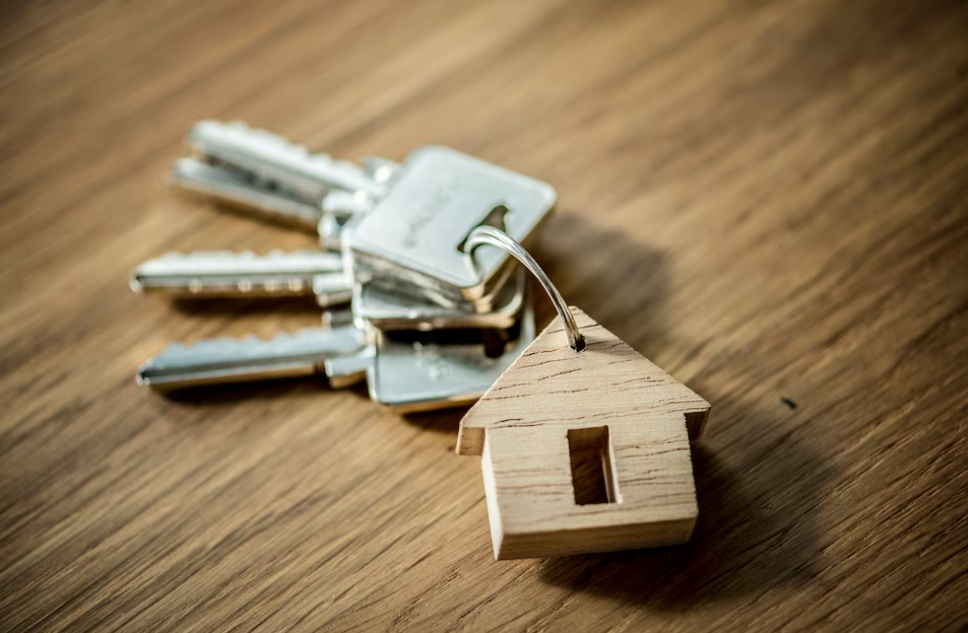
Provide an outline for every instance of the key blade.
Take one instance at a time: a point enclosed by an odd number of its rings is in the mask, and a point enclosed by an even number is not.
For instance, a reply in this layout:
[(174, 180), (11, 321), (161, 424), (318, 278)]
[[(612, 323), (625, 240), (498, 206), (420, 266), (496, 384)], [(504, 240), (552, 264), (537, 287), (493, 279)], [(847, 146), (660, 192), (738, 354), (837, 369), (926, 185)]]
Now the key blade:
[(204, 385), (312, 375), (323, 372), (326, 359), (361, 351), (366, 343), (364, 332), (354, 327), (331, 328), (312, 328), (301, 330), (293, 334), (281, 334), (269, 340), (252, 337), (241, 339), (228, 338), (204, 340), (191, 345), (173, 344), (145, 362), (138, 370), (136, 377), (138, 384), (161, 390), (169, 390)]
[(312, 154), (303, 146), (297, 145), (282, 137), (264, 130), (252, 128), (241, 122), (226, 123), (209, 120), (197, 123), (189, 134), (188, 143), (194, 150), (209, 159), (252, 174), (258, 181), (266, 181), (307, 201), (318, 201), (330, 189), (361, 191), (374, 196), (382, 195), (384, 187), (352, 163), (336, 160), (325, 154)]
[(341, 255), (334, 253), (314, 251), (274, 252), (259, 256), (251, 252), (202, 251), (188, 254), (174, 253), (142, 263), (133, 272), (130, 285), (137, 292), (161, 292), (179, 296), (209, 297), (296, 296), (313, 296), (319, 277), (327, 278), (330, 283), (323, 289), (336, 287), (336, 279), (345, 279)]
[(260, 215), (269, 219), (315, 231), (322, 215), (322, 210), (313, 202), (302, 200), (278, 190), (267, 189), (251, 179), (239, 173), (213, 166), (193, 158), (183, 158), (176, 162), (169, 176), (169, 183), (182, 190), (212, 198), (220, 202)]

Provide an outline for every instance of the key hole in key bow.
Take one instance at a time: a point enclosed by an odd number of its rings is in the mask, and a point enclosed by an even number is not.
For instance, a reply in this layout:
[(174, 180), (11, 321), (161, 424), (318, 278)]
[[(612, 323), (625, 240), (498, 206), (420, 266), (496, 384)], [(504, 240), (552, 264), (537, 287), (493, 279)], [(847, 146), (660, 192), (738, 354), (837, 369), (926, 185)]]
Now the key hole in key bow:
[[(509, 208), (504, 204), (499, 204), (492, 209), (479, 224), (471, 229), (471, 231), (478, 226), (488, 226), (507, 232), (505, 217), (509, 212)], [(466, 252), (465, 247), (470, 232), (465, 237), (458, 246), (458, 250), (462, 252)]]
[(591, 427), (592, 428), (571, 429), (567, 431), (573, 485), (576, 504), (581, 505), (612, 503), (619, 502), (617, 484), (611, 458), (609, 431), (607, 426)]

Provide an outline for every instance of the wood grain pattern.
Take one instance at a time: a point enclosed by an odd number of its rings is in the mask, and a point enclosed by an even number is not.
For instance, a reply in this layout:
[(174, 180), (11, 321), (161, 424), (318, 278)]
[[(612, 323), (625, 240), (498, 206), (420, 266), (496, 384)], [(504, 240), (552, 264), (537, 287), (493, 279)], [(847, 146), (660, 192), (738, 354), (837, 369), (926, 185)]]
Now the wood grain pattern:
[(484, 484), (494, 556), (498, 560), (559, 556), (684, 544), (690, 540), (698, 512), (690, 451), (690, 438), (697, 438), (709, 414), (709, 404), (574, 306), (570, 309), (587, 344), (580, 353), (571, 348), (561, 319), (553, 320), (461, 419), (456, 450), (463, 455), (481, 455)]
[[(4, 3), (0, 42), (0, 280), (0, 402), (0, 631), (487, 631), (914, 631), (961, 630), (968, 622), (968, 471), (965, 460), (968, 375), (968, 6), (956, 0), (652, 0), (648, 2), (303, 0), (122, 3), (81, 0), (68, 3)], [(311, 237), (210, 209), (170, 192), (164, 180), (191, 122), (203, 117), (244, 120), (349, 159), (375, 153), (398, 159), (420, 144), (442, 143), (554, 184), (560, 203), (532, 251), (566, 298), (709, 401), (716, 411), (694, 460), (700, 518), (689, 546), (651, 551), (495, 563), (486, 547), (487, 519), (479, 466), (452, 453), (460, 411), (402, 418), (373, 406), (360, 392), (334, 392), (308, 381), (161, 397), (135, 387), (132, 370), (165, 341), (293, 330), (319, 322), (315, 307), (295, 301), (274, 308), (171, 305), (131, 294), (125, 280), (135, 263), (170, 250), (310, 247)]]

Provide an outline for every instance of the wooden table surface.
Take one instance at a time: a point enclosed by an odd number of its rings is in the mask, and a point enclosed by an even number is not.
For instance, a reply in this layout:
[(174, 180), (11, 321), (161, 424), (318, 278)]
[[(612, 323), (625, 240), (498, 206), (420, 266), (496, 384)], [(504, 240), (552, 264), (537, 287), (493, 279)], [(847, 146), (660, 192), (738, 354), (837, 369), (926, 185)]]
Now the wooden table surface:
[[(968, 5), (954, 0), (796, 0), (510, 1), (277, 0), (273, 3), (171, 0), (137, 3), (5, 3), (0, 42), (0, 273), (3, 291), (0, 344), (0, 631), (593, 631), (963, 630), (968, 621)], [(132, 294), (125, 281), (136, 262), (174, 250), (309, 247), (312, 236), (254, 222), (173, 193), (164, 180), (191, 123), (201, 118), (240, 119), (349, 159), (376, 153), (399, 159), (421, 144), (445, 144), (555, 184), (561, 200), (533, 252), (568, 299), (713, 403), (708, 433), (693, 457), (701, 516), (691, 545), (661, 550), (499, 563), (492, 561), (479, 460), (453, 454), (460, 411), (402, 417), (370, 403), (362, 390), (334, 392), (321, 380), (302, 380), (162, 396), (134, 385), (134, 368), (167, 341), (295, 329), (319, 322), (311, 303), (184, 306)]]

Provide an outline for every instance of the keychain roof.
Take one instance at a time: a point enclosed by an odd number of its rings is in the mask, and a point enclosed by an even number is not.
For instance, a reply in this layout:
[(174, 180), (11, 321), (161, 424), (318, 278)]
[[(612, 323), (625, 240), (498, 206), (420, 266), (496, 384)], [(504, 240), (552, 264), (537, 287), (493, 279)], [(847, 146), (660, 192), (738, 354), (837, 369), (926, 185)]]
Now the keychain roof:
[(554, 303), (563, 323), (552, 322), (521, 354), (461, 420), (457, 451), (461, 455), (482, 455), (482, 466), (495, 559), (543, 557), (679, 544), (689, 541), (698, 514), (689, 443), (699, 435), (711, 409), (708, 403), (578, 309), (569, 308), (533, 258), (517, 242), (495, 228), (483, 226), (474, 230), (467, 241), (468, 251), (485, 244), (501, 247), (518, 259), (539, 279)]

